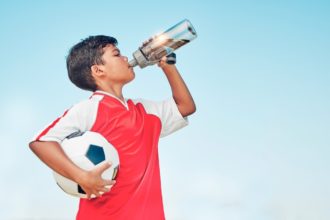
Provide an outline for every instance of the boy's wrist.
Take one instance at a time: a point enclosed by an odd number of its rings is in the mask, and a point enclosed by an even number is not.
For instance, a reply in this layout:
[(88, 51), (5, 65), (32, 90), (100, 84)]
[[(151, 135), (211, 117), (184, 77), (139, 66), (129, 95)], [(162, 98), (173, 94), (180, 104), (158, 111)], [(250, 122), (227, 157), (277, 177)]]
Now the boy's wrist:
[(87, 171), (86, 171), (82, 169), (78, 168), (77, 171), (73, 172), (75, 174), (72, 177), (73, 181), (79, 184), (80, 183), (85, 181), (87, 177)]
[(175, 65), (167, 64), (163, 66), (161, 66), (161, 68), (165, 74), (170, 74), (178, 72), (176, 67)]

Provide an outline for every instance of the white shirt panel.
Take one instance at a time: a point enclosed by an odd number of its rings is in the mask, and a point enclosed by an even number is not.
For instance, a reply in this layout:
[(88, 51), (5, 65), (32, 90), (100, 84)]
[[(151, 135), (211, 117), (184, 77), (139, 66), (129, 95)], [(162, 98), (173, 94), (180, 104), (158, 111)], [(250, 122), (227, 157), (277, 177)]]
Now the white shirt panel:
[(132, 100), (135, 104), (137, 103), (141, 103), (144, 107), (147, 113), (149, 114), (153, 114), (160, 118), (162, 124), (162, 128), (160, 137), (163, 137), (168, 135), (188, 125), (188, 118), (186, 117), (182, 117), (181, 113), (180, 113), (176, 104), (173, 98), (168, 99), (161, 102), (156, 102), (148, 100), (142, 99), (138, 99)]
[(41, 141), (55, 141), (60, 143), (68, 136), (73, 133), (78, 132), (84, 132), (91, 129), (96, 119), (99, 101), (101, 98), (99, 95), (88, 100), (83, 101), (77, 104), (70, 108), (66, 114), (60, 118), (58, 122), (52, 127), (43, 135), (38, 139)]

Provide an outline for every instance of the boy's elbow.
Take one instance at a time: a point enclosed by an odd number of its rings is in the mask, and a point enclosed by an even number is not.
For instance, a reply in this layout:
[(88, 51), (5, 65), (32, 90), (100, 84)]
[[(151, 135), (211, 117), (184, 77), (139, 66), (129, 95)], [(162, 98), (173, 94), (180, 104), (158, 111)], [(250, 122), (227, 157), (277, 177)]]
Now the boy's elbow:
[(187, 117), (187, 116), (191, 115), (196, 112), (196, 106), (197, 105), (193, 104), (189, 106), (187, 106), (183, 109), (181, 113), (183, 117)]
[(195, 103), (192, 103), (192, 105), (191, 103), (187, 109), (189, 115), (190, 115), (196, 112), (196, 107)]
[(35, 152), (38, 147), (40, 142), (36, 141), (33, 141), (29, 143), (29, 147), (31, 151)]
[(194, 104), (190, 107), (189, 111), (189, 115), (190, 115), (195, 113), (197, 109), (196, 110), (196, 105)]
[(36, 146), (35, 142), (37, 141), (33, 141), (28, 144), (29, 148), (33, 151), (35, 148), (35, 144)]

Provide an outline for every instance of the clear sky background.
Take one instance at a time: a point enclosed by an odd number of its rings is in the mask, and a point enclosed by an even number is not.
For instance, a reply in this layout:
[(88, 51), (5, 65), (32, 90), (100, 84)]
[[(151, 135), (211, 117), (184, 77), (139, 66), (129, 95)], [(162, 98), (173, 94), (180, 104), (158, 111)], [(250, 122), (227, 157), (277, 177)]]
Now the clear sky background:
[[(330, 26), (330, 1), (291, 1), (179, 1), (175, 0), (159, 1), (63, 1), (36, 1), (0, 0), (0, 41), (1, 85), (0, 132), (1, 136), (0, 185), (0, 220), (62, 220), (73, 219), (77, 210), (78, 200), (63, 193), (56, 185), (51, 171), (34, 156), (27, 145), (36, 132), (62, 114), (68, 108), (91, 95), (75, 87), (68, 80), (65, 65), (65, 58), (71, 46), (89, 35), (103, 34), (117, 37), (122, 54), (129, 57), (144, 40), (186, 18), (191, 20), (199, 37), (177, 51), (178, 67), (197, 104), (197, 112), (191, 117), (189, 126), (160, 141), (160, 157), (164, 203), (167, 220), (312, 220), (330, 220)], [(161, 100), (171, 95), (166, 79), (158, 67), (150, 67), (143, 69), (135, 68), (136, 79), (124, 89), (125, 97)]]

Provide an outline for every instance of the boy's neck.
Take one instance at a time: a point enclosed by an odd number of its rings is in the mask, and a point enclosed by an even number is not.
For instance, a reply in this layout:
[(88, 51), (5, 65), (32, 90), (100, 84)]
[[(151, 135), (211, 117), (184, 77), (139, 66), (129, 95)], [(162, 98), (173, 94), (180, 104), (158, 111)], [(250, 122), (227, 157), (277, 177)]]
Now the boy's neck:
[(120, 88), (114, 89), (116, 88), (100, 88), (97, 90), (102, 91), (108, 93), (114, 96), (124, 102), (125, 102), (125, 99), (122, 93), (122, 89)]

